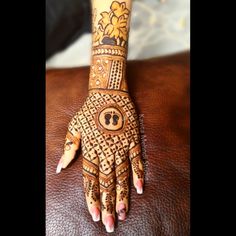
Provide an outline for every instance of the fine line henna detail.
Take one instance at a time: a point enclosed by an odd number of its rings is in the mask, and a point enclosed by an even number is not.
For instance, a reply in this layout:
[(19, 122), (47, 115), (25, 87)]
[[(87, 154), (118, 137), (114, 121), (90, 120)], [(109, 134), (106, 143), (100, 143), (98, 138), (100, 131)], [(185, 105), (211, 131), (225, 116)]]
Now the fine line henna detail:
[(93, 22), (93, 45), (99, 45), (104, 44), (109, 45), (126, 47), (127, 46), (128, 36), (128, 30), (129, 20), (130, 10), (126, 7), (126, 3), (124, 2), (113, 1), (108, 11), (104, 11), (100, 13), (100, 17), (96, 27), (94, 23), (96, 16), (94, 13)]
[(99, 20), (98, 18), (97, 20), (98, 12), (97, 8), (94, 9), (93, 14), (93, 40), (92, 57), (90, 75), (89, 86), (89, 90), (96, 89), (111, 89), (115, 90), (128, 91), (128, 89), (125, 77), (126, 69), (127, 48), (128, 40), (128, 36), (130, 16), (130, 11), (127, 7), (126, 2), (112, 1), (109, 10), (100, 12)]
[(115, 90), (128, 91), (128, 89), (125, 77), (126, 69), (126, 62), (124, 58), (120, 56), (112, 56), (112, 57), (104, 55), (101, 55), (97, 56), (93, 56), (91, 64), (90, 74), (89, 85), (89, 90), (94, 89), (102, 88), (103, 89)]
[(99, 221), (101, 216), (102, 221), (106, 228), (107, 232), (113, 232), (116, 212), (119, 220), (125, 220), (129, 207), (129, 196), (130, 188), (129, 183), (130, 173), (132, 169), (134, 185), (138, 193), (142, 193), (143, 183), (143, 169), (141, 155), (141, 151), (139, 127), (139, 122), (135, 107), (129, 95), (126, 80), (126, 68), (128, 37), (131, 8), (131, 1), (108, 1), (92, 0), (93, 32), (93, 37), (92, 54), (88, 88), (89, 88), (89, 95), (81, 108), (71, 120), (68, 126), (68, 131), (64, 148), (63, 163), (68, 164), (72, 159), (81, 142), (81, 146), (83, 157), (83, 170), (84, 190), (86, 202), (90, 213), (94, 221)]

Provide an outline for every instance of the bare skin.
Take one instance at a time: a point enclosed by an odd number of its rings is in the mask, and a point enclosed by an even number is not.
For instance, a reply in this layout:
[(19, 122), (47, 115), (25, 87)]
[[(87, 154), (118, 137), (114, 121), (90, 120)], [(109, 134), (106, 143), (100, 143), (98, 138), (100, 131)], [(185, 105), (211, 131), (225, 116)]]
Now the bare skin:
[(129, 205), (129, 180), (130, 172), (129, 163), (131, 163), (133, 182), (138, 194), (142, 194), (144, 181), (139, 129), (138, 118), (133, 104), (129, 94), (125, 75), (131, 7), (131, 0), (127, 1), (118, 1), (104, 0), (106, 1), (92, 0), (93, 26), (93, 34), (92, 57), (90, 70), (89, 87), (89, 95), (82, 107), (71, 120), (69, 124), (64, 147), (64, 153), (59, 162), (57, 169), (57, 174), (71, 162), (81, 143), (83, 158), (83, 174), (85, 195), (88, 209), (94, 221), (98, 221), (101, 219), (106, 228), (107, 232), (113, 232), (116, 212), (119, 220), (125, 220)]

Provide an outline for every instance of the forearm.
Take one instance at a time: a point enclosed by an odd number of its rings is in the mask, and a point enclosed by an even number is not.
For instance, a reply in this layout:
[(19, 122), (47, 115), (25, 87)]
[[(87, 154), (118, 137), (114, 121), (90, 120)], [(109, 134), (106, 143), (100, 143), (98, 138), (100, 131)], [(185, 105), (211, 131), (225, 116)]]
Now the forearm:
[(103, 89), (122, 91), (128, 92), (126, 80), (126, 63), (127, 57), (128, 39), (130, 22), (131, 4), (131, 0), (126, 1), (122, 0), (112, 1), (114, 0), (92, 0), (92, 20), (93, 24), (92, 29), (92, 52), (89, 83), (89, 91), (98, 90), (105, 90)]

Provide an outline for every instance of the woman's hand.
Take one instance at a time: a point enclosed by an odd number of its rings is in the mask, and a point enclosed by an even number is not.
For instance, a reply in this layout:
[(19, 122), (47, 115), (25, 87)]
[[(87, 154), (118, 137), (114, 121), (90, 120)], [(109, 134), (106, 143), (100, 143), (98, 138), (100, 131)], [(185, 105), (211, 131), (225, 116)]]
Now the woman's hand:
[(143, 185), (144, 181), (143, 174), (143, 166), (141, 158), (141, 150), (138, 120), (134, 105), (126, 92), (108, 91), (91, 92), (79, 112), (74, 116), (69, 124), (68, 130), (64, 147), (64, 154), (60, 160), (57, 169), (57, 173), (61, 172), (61, 168), (66, 168), (74, 157), (76, 151), (79, 147), (81, 142), (83, 158), (83, 174), (85, 195), (89, 211), (94, 221), (99, 221), (101, 212), (102, 220), (108, 232), (114, 232), (115, 211), (119, 220), (124, 220), (128, 210), (130, 162), (132, 169), (134, 186), (139, 194), (143, 193)]
[(131, 5), (131, 0), (126, 1), (120, 0), (115, 1), (111, 0), (104, 1), (92, 0), (93, 29), (92, 32), (93, 40), (89, 84), (89, 95), (81, 109), (72, 119), (69, 125), (64, 148), (64, 153), (57, 167), (57, 172), (61, 172), (61, 168), (66, 168), (73, 158), (81, 142), (83, 158), (83, 172), (85, 195), (89, 211), (92, 216), (94, 221), (99, 221), (101, 213), (103, 223), (106, 227), (107, 232), (114, 232), (115, 211), (120, 220), (124, 220), (128, 210), (130, 162), (132, 167), (133, 177), (133, 183), (140, 195), (143, 191), (143, 167), (141, 159), (141, 150), (138, 120), (134, 105), (129, 96), (125, 73), (126, 69), (128, 39)]

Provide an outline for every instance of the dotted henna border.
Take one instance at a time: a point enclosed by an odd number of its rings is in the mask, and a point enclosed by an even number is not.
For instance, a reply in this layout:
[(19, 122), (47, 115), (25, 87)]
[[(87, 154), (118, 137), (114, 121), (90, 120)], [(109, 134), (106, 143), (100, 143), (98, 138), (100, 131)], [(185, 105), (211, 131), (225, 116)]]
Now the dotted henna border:
[(127, 52), (128, 51), (124, 48), (117, 46), (113, 46), (113, 47), (105, 45), (103, 46), (99, 45), (101, 46), (93, 47), (92, 51), (92, 55), (103, 55), (120, 56), (126, 58)]

